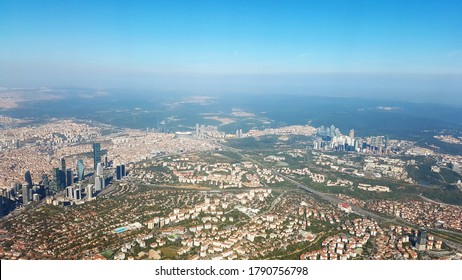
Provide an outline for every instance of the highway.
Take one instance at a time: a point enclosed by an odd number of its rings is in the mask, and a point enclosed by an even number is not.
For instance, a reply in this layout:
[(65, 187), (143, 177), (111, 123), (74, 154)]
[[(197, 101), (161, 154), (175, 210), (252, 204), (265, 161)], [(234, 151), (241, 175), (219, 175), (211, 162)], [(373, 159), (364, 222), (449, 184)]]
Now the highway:
[[(341, 203), (348, 203), (351, 207), (354, 212), (360, 215), (374, 219), (384, 222), (392, 223), (397, 224), (403, 226), (407, 226), (415, 228), (418, 228), (418, 226), (412, 224), (398, 217), (390, 218), (385, 217), (364, 209), (335, 197), (333, 197), (327, 194), (313, 189), (295, 180), (290, 177), (285, 175), (278, 172), (274, 168), (270, 168), (263, 165), (259, 162), (248, 156), (242, 154), (241, 150), (227, 146), (217, 142), (223, 149), (228, 150), (234, 152), (238, 154), (242, 157), (253, 162), (258, 165), (271, 170), (276, 174), (282, 177), (289, 182), (301, 189), (326, 201), (327, 201), (336, 206)], [(442, 240), (446, 245), (462, 253), (462, 244), (449, 240), (441, 236), (446, 232), (456, 235), (462, 236), (459, 232), (436, 229), (431, 228), (432, 234), (436, 236)]]
[[(408, 222), (397, 217), (392, 219), (382, 216), (366, 210), (357, 206), (350, 204), (352, 209), (355, 213), (381, 221), (386, 222), (417, 228), (418, 226), (411, 224)], [(317, 191), (302, 184), (298, 182), (287, 176), (281, 174), (277, 172), (274, 172), (277, 174), (298, 187), (327, 201), (337, 206), (340, 203), (348, 203), (340, 199), (333, 197), (321, 192)], [(430, 229), (439, 233), (439, 234), (431, 233), (437, 236), (448, 246), (462, 253), (462, 244), (457, 243), (449, 240), (440, 236), (442, 234), (444, 234), (444, 232), (448, 232), (452, 234), (461, 235), (456, 232), (444, 230), (436, 229)]]

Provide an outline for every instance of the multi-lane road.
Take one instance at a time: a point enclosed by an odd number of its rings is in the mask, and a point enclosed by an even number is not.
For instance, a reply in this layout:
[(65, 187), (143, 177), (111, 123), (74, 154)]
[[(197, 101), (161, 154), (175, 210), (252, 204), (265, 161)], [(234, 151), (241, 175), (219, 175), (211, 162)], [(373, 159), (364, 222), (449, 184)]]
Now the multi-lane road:
[[(351, 204), (336, 197), (331, 196), (325, 193), (318, 191), (307, 186), (297, 181), (290, 177), (280, 173), (276, 170), (263, 165), (262, 163), (246, 155), (242, 154), (241, 150), (221, 144), (222, 143), (218, 143), (224, 150), (228, 150), (238, 154), (242, 157), (264, 168), (271, 169), (273, 173), (284, 178), (287, 181), (291, 183), (299, 188), (332, 204), (337, 205), (341, 203), (346, 203), (350, 204), (353, 211), (358, 214), (364, 216), (372, 218), (383, 222), (394, 223), (400, 225), (408, 226), (418, 228), (418, 226), (412, 224), (400, 218), (396, 217), (392, 218), (386, 217), (364, 209), (355, 205), (351, 205)], [(448, 246), (462, 253), (462, 244), (453, 241), (448, 239), (446, 234), (449, 232), (453, 235), (460, 236), (462, 239), (462, 234), (457, 232), (437, 229), (431, 229), (433, 235), (437, 236), (439, 238)]]

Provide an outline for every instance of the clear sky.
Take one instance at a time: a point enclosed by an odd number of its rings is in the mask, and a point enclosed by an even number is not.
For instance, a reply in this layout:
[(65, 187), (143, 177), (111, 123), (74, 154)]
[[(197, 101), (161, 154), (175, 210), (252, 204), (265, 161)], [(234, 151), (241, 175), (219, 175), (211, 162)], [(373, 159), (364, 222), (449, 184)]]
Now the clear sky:
[(78, 1), (0, 0), (0, 86), (64, 86), (161, 89), (203, 91), (280, 92), (350, 94), (395, 94), (399, 92), (422, 92), (422, 96), (437, 93), (446, 98), (462, 94), (462, 1), (389, 0), (385, 1), (324, 0), (314, 1), (170, 1)]

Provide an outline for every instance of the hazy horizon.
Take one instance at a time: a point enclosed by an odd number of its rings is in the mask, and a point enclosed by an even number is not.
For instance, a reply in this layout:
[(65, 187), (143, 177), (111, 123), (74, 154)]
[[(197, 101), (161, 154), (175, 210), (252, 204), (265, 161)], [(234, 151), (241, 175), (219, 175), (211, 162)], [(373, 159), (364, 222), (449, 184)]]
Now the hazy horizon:
[(462, 105), (462, 40), (460, 34), (462, 23), (462, 1), (407, 1), (367, 2), (357, 1), (287, 2), (203, 1), (199, 3), (184, 1), (127, 2), (93, 1), (64, 2), (60, 1), (1, 1), (0, 6), (0, 31), (3, 40), (0, 49), (0, 85), (7, 87), (63, 87), (108, 88), (160, 91), (171, 91), (198, 94), (247, 93), (264, 94), (298, 94), (402, 100)]

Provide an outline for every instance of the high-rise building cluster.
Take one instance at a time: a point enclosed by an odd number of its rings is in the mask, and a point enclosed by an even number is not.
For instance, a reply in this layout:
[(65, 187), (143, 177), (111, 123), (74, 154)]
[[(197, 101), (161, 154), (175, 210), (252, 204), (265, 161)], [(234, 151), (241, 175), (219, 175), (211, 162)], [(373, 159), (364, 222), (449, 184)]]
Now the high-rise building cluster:
[(48, 193), (49, 182), (48, 179), (48, 175), (44, 174), (42, 176), (42, 181), (36, 184), (33, 183), (32, 179), (32, 175), (30, 171), (26, 171), (24, 175), (24, 183), (13, 183), (10, 189), (0, 189), (0, 217), (4, 216), (15, 208), (19, 206), (24, 206), (28, 205), (31, 201), (38, 201), (44, 198)]
[[(101, 143), (93, 143), (93, 163), (95, 164), (94, 173), (94, 184), (82, 184), (90, 174), (86, 174), (86, 169), (83, 159), (78, 159), (75, 163), (75, 172), (68, 164), (64, 157), (60, 158), (59, 166), (53, 168), (50, 181), (49, 175), (44, 173), (41, 176), (41, 181), (34, 184), (32, 175), (30, 171), (26, 171), (24, 175), (24, 182), (20, 183), (14, 183), (10, 189), (0, 189), (0, 217), (8, 213), (17, 207), (24, 206), (33, 201), (39, 201), (47, 196), (62, 193), (68, 200), (73, 201), (84, 199), (92, 199), (95, 192), (99, 192), (105, 188), (107, 179), (113, 175), (105, 176), (105, 168), (108, 168), (110, 163), (106, 155), (102, 160)], [(122, 177), (126, 176), (125, 165), (121, 165), (123, 166), (121, 173)]]
[(320, 126), (316, 131), (316, 136), (313, 142), (313, 148), (319, 150), (351, 151), (378, 154), (382, 154), (387, 153), (388, 136), (375, 136), (362, 138), (356, 137), (354, 129), (350, 130), (348, 135), (343, 135), (338, 128), (333, 125), (329, 127)]
[(66, 197), (70, 199), (78, 200), (82, 199), (83, 195), (82, 193), (84, 188), (83, 188), (81, 184), (75, 184), (77, 185), (69, 186), (66, 189)]
[(350, 132), (348, 136), (342, 134), (339, 129), (332, 125), (329, 127), (320, 126), (316, 131), (316, 136), (313, 142), (313, 148), (316, 149), (332, 150), (341, 151), (354, 151), (358, 148), (359, 143), (354, 137), (354, 129), (350, 130)]
[(117, 165), (116, 168), (116, 178), (117, 180), (121, 180), (122, 178), (126, 177), (127, 173), (126, 171), (126, 167), (125, 164), (120, 164), (122, 165)]
[(101, 162), (101, 147), (100, 143), (93, 143), (93, 164), (94, 164), (93, 168), (96, 172), (97, 166), (97, 164)]
[(219, 129), (215, 126), (207, 125), (202, 125), (196, 124), (196, 128), (194, 136), (198, 139), (215, 138), (224, 138), (226, 137), (226, 133), (218, 130)]

